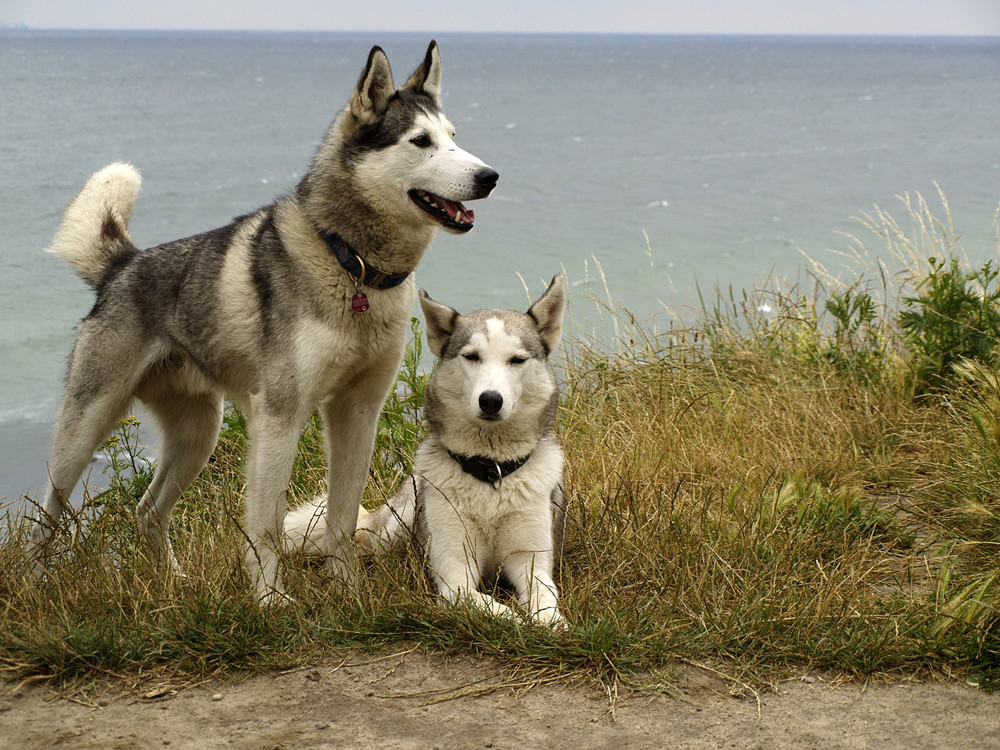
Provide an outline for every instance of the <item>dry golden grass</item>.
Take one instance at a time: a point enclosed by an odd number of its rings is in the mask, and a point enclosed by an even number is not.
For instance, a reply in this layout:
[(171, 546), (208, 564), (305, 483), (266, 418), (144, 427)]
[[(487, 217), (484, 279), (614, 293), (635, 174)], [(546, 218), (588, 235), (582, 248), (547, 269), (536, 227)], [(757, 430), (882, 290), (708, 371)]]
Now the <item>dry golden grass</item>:
[[(559, 432), (566, 449), (571, 531), (558, 585), (570, 627), (564, 634), (489, 618), (473, 611), (439, 609), (415, 552), (404, 551), (368, 565), (356, 588), (346, 592), (319, 569), (289, 560), (286, 581), (298, 603), (270, 612), (258, 609), (241, 568), (242, 418), (231, 414), (216, 454), (175, 514), (173, 536), (187, 581), (168, 581), (146, 558), (131, 516), (142, 483), (122, 473), (62, 531), (50, 576), (38, 587), (26, 583), (18, 528), (0, 548), (0, 660), (11, 673), (77, 680), (102, 672), (254, 670), (305, 663), (324, 650), (414, 642), (425, 648), (495, 654), (514, 670), (663, 684), (677, 659), (710, 663), (744, 680), (764, 680), (794, 665), (810, 665), (852, 675), (937, 671), (997, 674), (996, 546), (1000, 541), (1000, 387), (991, 368), (972, 364), (949, 391), (915, 399), (912, 368), (894, 320), (898, 299), (883, 299), (872, 316), (848, 304), (869, 287), (862, 277), (843, 284), (826, 277), (808, 294), (768, 290), (736, 298), (720, 296), (692, 323), (657, 336), (619, 319), (613, 348), (569, 340)], [(406, 388), (388, 404), (365, 502), (377, 503), (390, 491), (421, 433), (413, 423), (422, 399), (418, 351), (413, 351), (401, 376)], [(322, 437), (314, 421), (304, 435), (290, 493), (294, 502), (310, 496), (324, 485)], [(916, 209), (916, 243), (938, 241), (936, 253), (953, 249), (953, 234)], [(906, 233), (882, 212), (870, 227), (882, 241), (899, 246)], [(845, 305), (837, 315), (823, 302), (833, 297)], [(761, 315), (759, 299), (766, 298), (775, 314)], [(885, 291), (884, 277), (869, 280)]]

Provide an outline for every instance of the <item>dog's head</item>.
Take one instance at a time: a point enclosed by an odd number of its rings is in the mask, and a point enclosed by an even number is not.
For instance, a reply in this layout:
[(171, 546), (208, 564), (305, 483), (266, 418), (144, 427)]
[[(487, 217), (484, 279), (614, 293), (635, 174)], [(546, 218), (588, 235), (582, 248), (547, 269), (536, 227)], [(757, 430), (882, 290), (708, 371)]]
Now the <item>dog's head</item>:
[(440, 361), (428, 393), (428, 417), (433, 423), (436, 409), (446, 411), (451, 422), (461, 421), (487, 432), (512, 422), (530, 431), (553, 421), (558, 399), (557, 388), (547, 360), (560, 341), (565, 301), (565, 283), (563, 274), (558, 274), (541, 297), (524, 313), (507, 310), (480, 310), (464, 316), (452, 308), (436, 302), (421, 290), (420, 299), (425, 319), (428, 345)]
[(338, 120), (344, 164), (353, 175), (355, 188), (381, 213), (392, 215), (399, 221), (411, 224), (439, 226), (452, 233), (465, 233), (473, 227), (474, 212), (463, 205), (462, 201), (484, 198), (493, 190), (500, 175), (480, 159), (457, 146), (454, 128), (441, 109), (441, 85), (442, 65), (437, 43), (432, 41), (421, 64), (400, 89), (395, 88), (388, 60), (382, 48), (374, 47), (348, 104)]

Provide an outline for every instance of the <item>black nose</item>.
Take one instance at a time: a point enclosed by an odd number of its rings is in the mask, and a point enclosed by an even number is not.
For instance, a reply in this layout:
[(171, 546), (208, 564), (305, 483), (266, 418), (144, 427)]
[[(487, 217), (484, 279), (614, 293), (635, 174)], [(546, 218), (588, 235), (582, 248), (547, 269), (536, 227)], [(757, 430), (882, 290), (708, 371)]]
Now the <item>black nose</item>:
[(498, 180), (499, 176), (498, 172), (490, 168), (486, 167), (479, 170), (475, 175), (475, 179), (478, 186), (487, 192), (491, 191), (495, 186)]
[(503, 397), (499, 392), (490, 390), (482, 392), (479, 397), (479, 406), (483, 413), (489, 415), (497, 415), (503, 406)]

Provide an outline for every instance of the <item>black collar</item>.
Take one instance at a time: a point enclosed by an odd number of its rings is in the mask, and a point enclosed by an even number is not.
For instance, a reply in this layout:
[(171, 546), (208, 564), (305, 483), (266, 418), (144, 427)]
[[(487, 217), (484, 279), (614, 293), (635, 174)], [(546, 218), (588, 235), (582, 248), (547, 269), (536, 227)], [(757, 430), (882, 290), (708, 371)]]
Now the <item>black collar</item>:
[(505, 462), (497, 462), (490, 458), (482, 456), (466, 456), (453, 453), (449, 449), (448, 454), (462, 467), (463, 471), (484, 482), (492, 484), (494, 488), (498, 488), (503, 479), (521, 467), (530, 459), (531, 455)]
[(358, 286), (362, 285), (381, 290), (389, 289), (400, 284), (409, 276), (409, 272), (389, 274), (367, 266), (360, 257), (339, 235), (321, 231), (321, 235), (326, 242), (333, 255)]

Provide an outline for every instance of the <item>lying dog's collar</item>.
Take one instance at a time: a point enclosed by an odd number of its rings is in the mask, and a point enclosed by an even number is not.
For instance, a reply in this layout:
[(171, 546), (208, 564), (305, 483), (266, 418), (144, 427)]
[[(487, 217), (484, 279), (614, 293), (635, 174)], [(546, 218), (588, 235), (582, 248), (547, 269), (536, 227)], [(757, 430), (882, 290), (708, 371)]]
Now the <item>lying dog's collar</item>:
[(409, 276), (409, 272), (389, 274), (370, 267), (362, 261), (359, 255), (338, 235), (322, 231), (321, 235), (337, 260), (357, 285), (362, 285), (381, 290), (385, 290), (397, 286)]
[(499, 488), (500, 484), (504, 478), (523, 466), (530, 459), (531, 454), (525, 457), (503, 462), (497, 462), (490, 458), (482, 456), (466, 456), (454, 453), (449, 450), (448, 454), (460, 465), (463, 471), (484, 482), (492, 484), (495, 489)]

